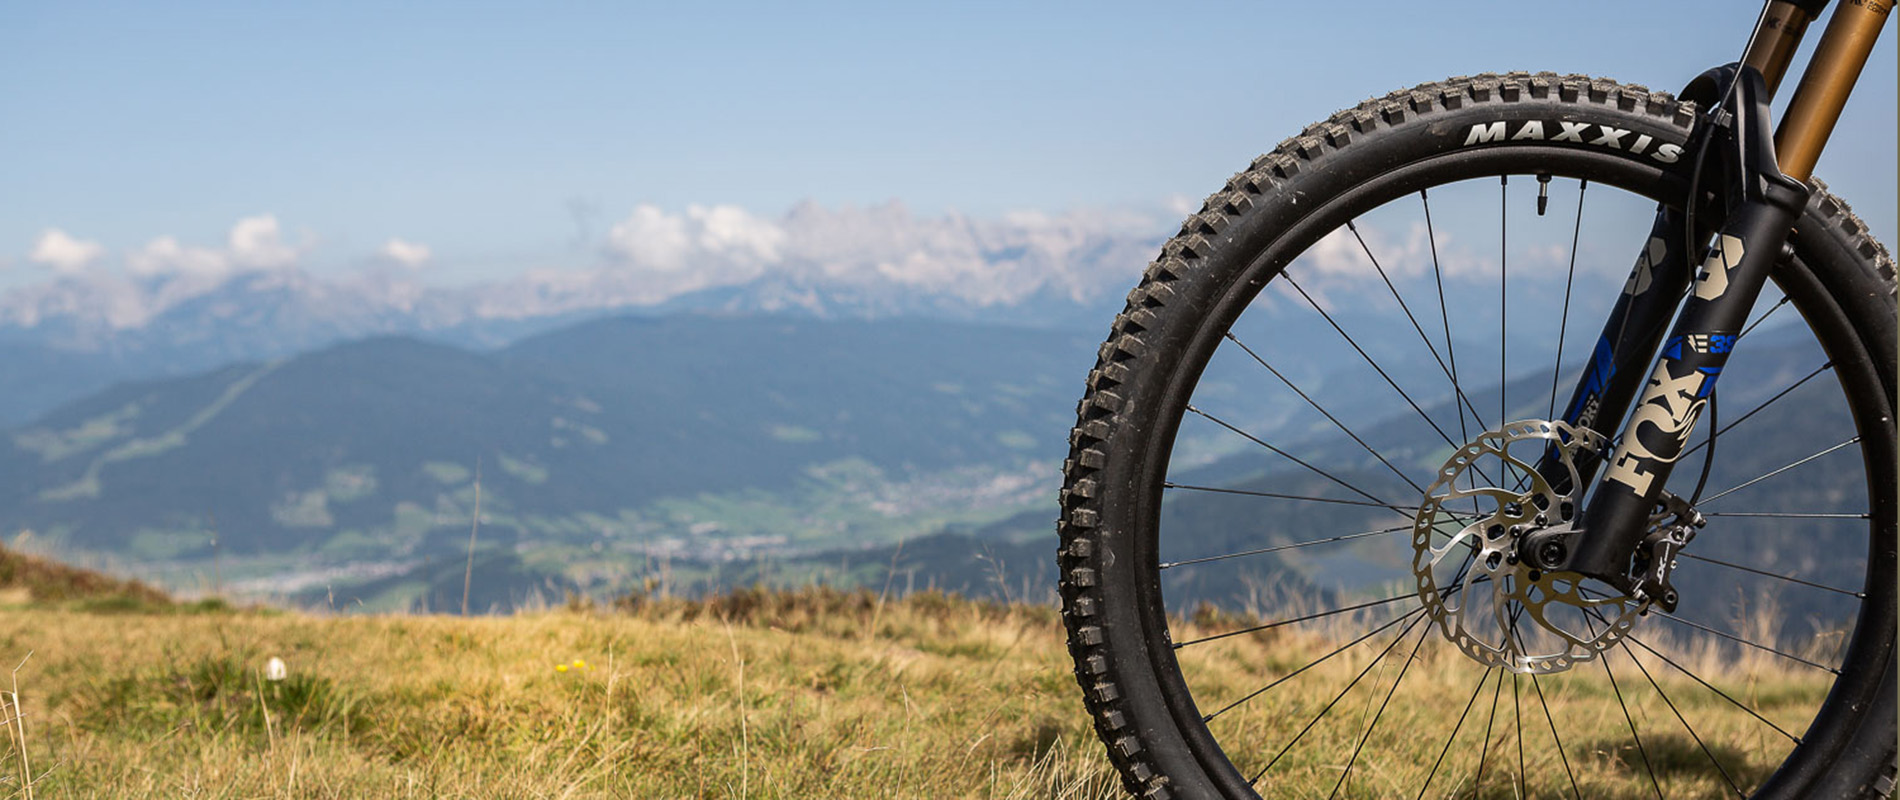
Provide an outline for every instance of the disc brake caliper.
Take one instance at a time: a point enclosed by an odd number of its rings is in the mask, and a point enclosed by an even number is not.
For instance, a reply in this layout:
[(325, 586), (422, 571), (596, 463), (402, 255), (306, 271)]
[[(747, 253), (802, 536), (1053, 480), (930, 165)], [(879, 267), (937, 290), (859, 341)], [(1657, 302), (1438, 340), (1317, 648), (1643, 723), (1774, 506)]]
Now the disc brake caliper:
[(1680, 497), (1664, 492), (1660, 500), (1661, 510), (1651, 517), (1650, 532), (1641, 541), (1632, 560), (1633, 596), (1650, 601), (1667, 612), (1675, 611), (1679, 597), (1669, 578), (1678, 564), (1677, 556), (1707, 520)]

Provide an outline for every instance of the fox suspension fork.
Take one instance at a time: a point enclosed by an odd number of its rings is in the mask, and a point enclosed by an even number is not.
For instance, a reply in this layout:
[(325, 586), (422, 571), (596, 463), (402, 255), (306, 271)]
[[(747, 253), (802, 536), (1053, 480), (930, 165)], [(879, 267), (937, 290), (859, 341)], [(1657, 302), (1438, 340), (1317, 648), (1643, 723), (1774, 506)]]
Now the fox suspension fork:
[[(1584, 510), (1523, 538), (1519, 558), (1543, 570), (1575, 572), (1672, 611), (1677, 598), (1667, 579), (1675, 554), (1700, 520), (1680, 499), (1665, 495), (1663, 487), (1706, 408), (1719, 376), (1809, 194), (1804, 184), (1780, 173), (1768, 124), (1768, 94), (1761, 72), (1746, 65), (1729, 65), (1703, 76), (1723, 88), (1713, 96), (1727, 99), (1696, 134), (1709, 140), (1690, 143), (1716, 160), (1710, 174), (1719, 175), (1728, 213), (1692, 280), (1684, 248), (1668, 244), (1683, 241), (1683, 211), (1660, 210), (1650, 236), (1565, 415), (1565, 422), (1597, 429), (1622, 419), (1639, 387), (1641, 391), (1613, 454), (1583, 464), (1582, 480), (1589, 482), (1600, 468), (1602, 476)], [(1548, 455), (1539, 472), (1554, 484), (1569, 482)], [(1663, 325), (1685, 291), (1690, 293), (1666, 338), (1662, 338)], [(1661, 353), (1644, 383), (1636, 371), (1660, 345)], [(1653, 530), (1651, 520), (1661, 506), (1678, 518)], [(1690, 241), (1703, 242), (1707, 232), (1698, 230)]]
[[(1679, 211), (1660, 209), (1647, 243), (1563, 417), (1567, 423), (1596, 430), (1622, 419), (1639, 386), (1643, 393), (1607, 460), (1590, 455), (1580, 460), (1579, 481), (1590, 482), (1600, 467), (1604, 473), (1581, 515), (1563, 508), (1550, 525), (1519, 539), (1518, 559), (1544, 570), (1567, 571), (1600, 580), (1629, 595), (1673, 610), (1678, 599), (1668, 580), (1677, 552), (1702, 519), (1687, 503), (1662, 489), (1708, 403), (1731, 351), (1808, 197), (1805, 183), (1894, 4), (1885, 0), (1839, 2), (1776, 132), (1770, 136), (1768, 104), (1808, 24), (1826, 6), (1825, 0), (1768, 0), (1742, 62), (1708, 71), (1683, 93), (1714, 109), (1697, 128), (1689, 148), (1696, 153), (1685, 210), (1702, 209), (1705, 199), (1696, 188), (1706, 174), (1722, 191), (1713, 200), (1728, 212), (1693, 281), (1693, 289), (1667, 338), (1658, 343), (1659, 331), (1690, 282), (1686, 251), (1708, 240), (1709, 232), (1690, 226)], [(1553, 449), (1537, 466), (1541, 478), (1564, 492), (1571, 480)], [(1662, 352), (1643, 383), (1637, 371), (1660, 346)], [(1702, 169), (1704, 153), (1717, 156), (1707, 173)]]

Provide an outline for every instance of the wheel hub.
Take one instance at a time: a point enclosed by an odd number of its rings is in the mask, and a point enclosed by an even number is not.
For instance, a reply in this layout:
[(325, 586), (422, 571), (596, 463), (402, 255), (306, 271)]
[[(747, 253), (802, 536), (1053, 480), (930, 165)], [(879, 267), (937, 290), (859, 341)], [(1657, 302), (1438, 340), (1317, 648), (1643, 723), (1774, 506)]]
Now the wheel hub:
[[(1527, 559), (1520, 555), (1521, 545), (1532, 533), (1569, 527), (1580, 514), (1583, 482), (1577, 463), (1582, 456), (1600, 454), (1607, 445), (1603, 435), (1559, 421), (1524, 420), (1484, 433), (1456, 451), (1438, 471), (1415, 516), (1413, 569), (1423, 609), (1443, 635), (1469, 657), (1488, 667), (1500, 667), (1519, 673), (1554, 673), (1594, 658), (1623, 639), (1650, 603), (1570, 572), (1550, 572), (1537, 569), (1536, 560), (1561, 561), (1557, 558)], [(1534, 465), (1549, 452), (1568, 474), (1567, 489), (1558, 492)]]

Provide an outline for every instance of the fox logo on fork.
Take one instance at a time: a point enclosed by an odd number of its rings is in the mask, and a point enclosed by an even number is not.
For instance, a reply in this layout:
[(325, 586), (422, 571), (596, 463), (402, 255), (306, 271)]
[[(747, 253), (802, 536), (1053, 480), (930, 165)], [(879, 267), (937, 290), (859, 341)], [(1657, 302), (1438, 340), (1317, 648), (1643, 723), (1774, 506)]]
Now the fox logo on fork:
[[(1653, 463), (1669, 463), (1679, 458), (1720, 372), (1720, 367), (1696, 368), (1681, 376), (1674, 375), (1670, 368), (1675, 359), (1665, 358), (1656, 368), (1641, 402), (1634, 412), (1627, 428), (1628, 432), (1612, 458), (1604, 477), (1623, 484), (1640, 494), (1647, 492), (1655, 476), (1644, 468)], [(1679, 348), (1681, 341), (1669, 343)]]

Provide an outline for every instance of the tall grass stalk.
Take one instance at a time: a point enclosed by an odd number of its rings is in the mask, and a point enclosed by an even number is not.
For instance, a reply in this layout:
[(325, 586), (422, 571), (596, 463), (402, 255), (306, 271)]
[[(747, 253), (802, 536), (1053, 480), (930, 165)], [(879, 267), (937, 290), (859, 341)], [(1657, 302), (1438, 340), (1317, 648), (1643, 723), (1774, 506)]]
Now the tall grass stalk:
[(7, 733), (18, 755), (20, 788), (19, 795), (26, 800), (33, 800), (35, 782), (28, 753), (28, 738), (25, 723), (25, 713), (21, 704), (18, 688), (18, 675), (34, 653), (30, 651), (11, 672), (11, 685), (6, 697), (7, 703), (0, 703), (0, 713), (7, 716)]
[(740, 796), (743, 800), (749, 796), (749, 787), (750, 741), (745, 679), (745, 660), (739, 651), (730, 621), (724, 622), (730, 650), (736, 666), (738, 690), (737, 697), (740, 714), (739, 719), (741, 738), (741, 787)]
[(887, 576), (882, 589), (879, 594), (876, 606), (865, 630), (865, 639), (875, 635), (877, 624), (889, 595), (897, 564), (904, 548), (905, 542), (900, 538), (893, 552), (890, 564), (887, 568)]
[(468, 547), (465, 577), (460, 610), (461, 616), (467, 617), (469, 610), (469, 598), (472, 581), (472, 570), (481, 513), (482, 487), (481, 482), (482, 457), (478, 454), (474, 478), (474, 487), (475, 491), (473, 515), (471, 525), (471, 534)]

